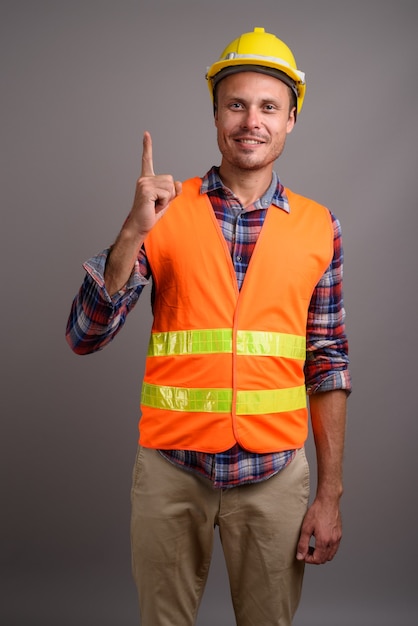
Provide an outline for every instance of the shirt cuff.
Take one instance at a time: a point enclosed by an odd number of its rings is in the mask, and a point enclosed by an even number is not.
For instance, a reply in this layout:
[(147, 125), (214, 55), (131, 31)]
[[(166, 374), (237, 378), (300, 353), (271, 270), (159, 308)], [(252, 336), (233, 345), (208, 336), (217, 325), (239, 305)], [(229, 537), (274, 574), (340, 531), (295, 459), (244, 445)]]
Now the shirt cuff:
[(149, 282), (140, 272), (138, 259), (136, 259), (134, 267), (130, 276), (126, 284), (117, 292), (111, 296), (108, 293), (105, 287), (104, 275), (106, 263), (111, 248), (107, 248), (99, 254), (88, 259), (82, 266), (85, 270), (99, 287), (105, 300), (113, 304), (126, 294), (126, 293), (135, 289), (140, 286), (146, 286)]
[(338, 390), (345, 390), (349, 396), (353, 388), (352, 387), (351, 375), (348, 369), (346, 370), (337, 371), (328, 375), (320, 381), (307, 387), (307, 391), (308, 395), (312, 395), (316, 393)]

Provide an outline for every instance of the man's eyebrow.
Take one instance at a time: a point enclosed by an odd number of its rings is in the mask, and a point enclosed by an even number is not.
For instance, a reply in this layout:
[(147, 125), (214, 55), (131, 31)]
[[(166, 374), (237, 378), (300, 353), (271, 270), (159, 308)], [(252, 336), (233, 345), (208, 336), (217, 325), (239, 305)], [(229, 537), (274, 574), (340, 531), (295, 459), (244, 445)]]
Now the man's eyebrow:
[(268, 98), (264, 98), (261, 100), (261, 104), (274, 104), (278, 105), (283, 103), (283, 99), (281, 98), (274, 97), (270, 97)]

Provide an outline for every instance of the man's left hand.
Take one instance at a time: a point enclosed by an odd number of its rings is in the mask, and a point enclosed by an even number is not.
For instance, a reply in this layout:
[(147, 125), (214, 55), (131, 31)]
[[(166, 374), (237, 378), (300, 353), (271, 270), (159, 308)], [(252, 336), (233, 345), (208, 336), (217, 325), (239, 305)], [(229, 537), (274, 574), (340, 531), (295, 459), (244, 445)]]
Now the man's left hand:
[[(332, 560), (337, 552), (342, 536), (342, 526), (340, 509), (338, 502), (328, 501), (323, 501), (316, 499), (309, 508), (305, 516), (302, 526), (296, 557), (299, 560), (304, 560), (306, 563), (320, 565)], [(310, 545), (312, 536), (316, 542), (314, 546)]]

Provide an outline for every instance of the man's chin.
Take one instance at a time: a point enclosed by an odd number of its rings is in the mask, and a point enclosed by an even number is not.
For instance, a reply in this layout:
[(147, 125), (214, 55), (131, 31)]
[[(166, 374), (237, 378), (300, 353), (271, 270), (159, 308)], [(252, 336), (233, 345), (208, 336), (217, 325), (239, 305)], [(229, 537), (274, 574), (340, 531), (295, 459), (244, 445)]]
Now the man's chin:
[(266, 160), (260, 160), (259, 158), (255, 158), (250, 155), (243, 158), (236, 158), (233, 164), (238, 168), (244, 171), (256, 171), (261, 170), (271, 165), (272, 161)]

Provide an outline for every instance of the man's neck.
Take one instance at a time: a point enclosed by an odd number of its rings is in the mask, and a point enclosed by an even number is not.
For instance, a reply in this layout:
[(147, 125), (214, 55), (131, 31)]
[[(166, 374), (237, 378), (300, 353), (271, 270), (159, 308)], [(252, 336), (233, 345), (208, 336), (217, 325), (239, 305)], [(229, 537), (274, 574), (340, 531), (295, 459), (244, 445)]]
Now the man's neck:
[(270, 186), (272, 179), (272, 168), (266, 168), (262, 170), (249, 170), (233, 169), (221, 164), (219, 171), (219, 175), (224, 185), (230, 189), (239, 200), (243, 207), (248, 207), (261, 197)]

